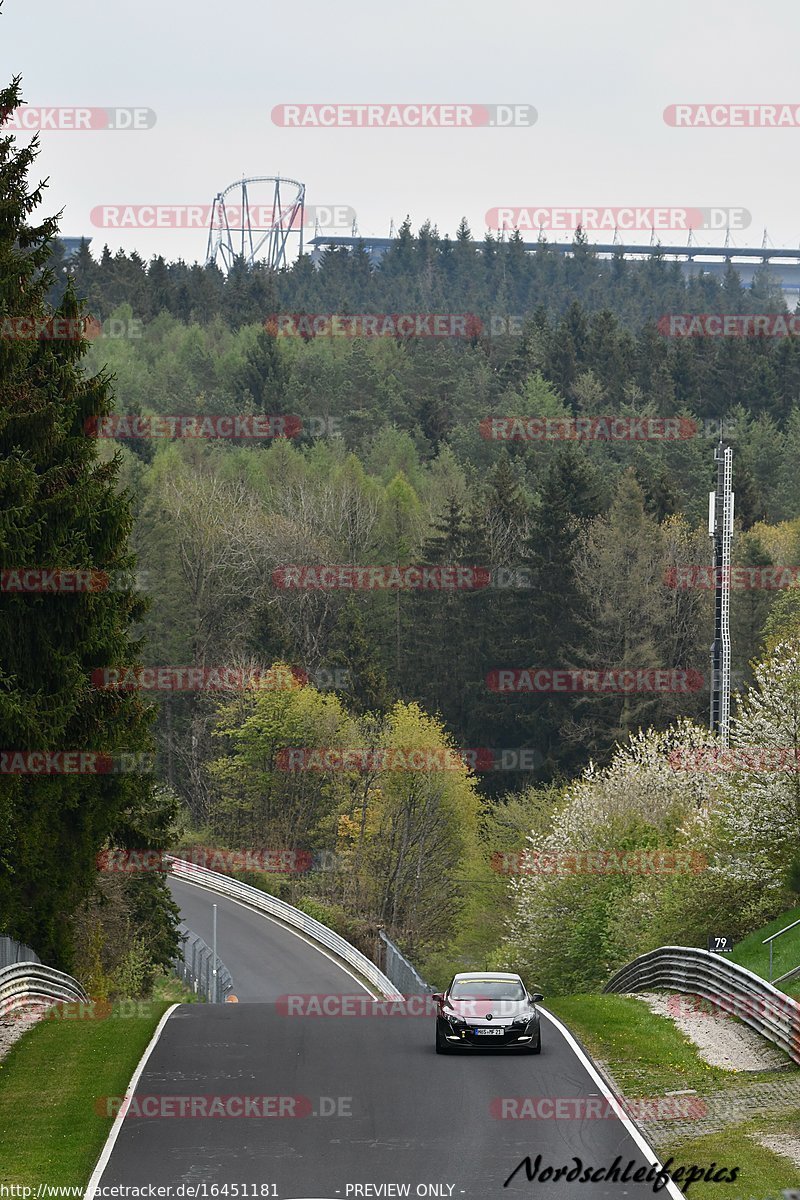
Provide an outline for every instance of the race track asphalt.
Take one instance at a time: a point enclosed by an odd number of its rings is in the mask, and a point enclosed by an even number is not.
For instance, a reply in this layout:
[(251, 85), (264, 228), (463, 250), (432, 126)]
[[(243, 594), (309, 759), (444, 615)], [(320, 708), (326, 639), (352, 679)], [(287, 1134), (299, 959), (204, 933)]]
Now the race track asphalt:
[[(218, 950), (232, 974), (239, 1004), (181, 1005), (169, 1019), (137, 1085), (133, 1108), (126, 1116), (100, 1182), (103, 1187), (171, 1187), (160, 1195), (205, 1200), (227, 1197), (332, 1198), (431, 1196), (488, 1200), (524, 1195), (534, 1200), (570, 1200), (654, 1196), (652, 1182), (632, 1182), (630, 1176), (650, 1161), (619, 1119), (589, 1114), (608, 1111), (594, 1079), (556, 1026), (542, 1016), (543, 1050), (539, 1057), (498, 1052), (436, 1056), (430, 1015), (297, 1016), (278, 998), (288, 995), (360, 996), (350, 1004), (362, 1008), (367, 991), (342, 968), (301, 938), (251, 910), (182, 881), (170, 880), (187, 925), (210, 942), (212, 902), (218, 904)], [(561, 1118), (502, 1119), (503, 1100), (522, 1097), (576, 1100)], [(540, 1181), (546, 1167), (610, 1168), (619, 1155), (621, 1173), (632, 1160), (628, 1182)], [(528, 1155), (533, 1163), (541, 1156), (537, 1179), (530, 1183), (523, 1167), (505, 1188), (503, 1184)], [(216, 1096), (216, 1108), (261, 1115), (209, 1116)]]

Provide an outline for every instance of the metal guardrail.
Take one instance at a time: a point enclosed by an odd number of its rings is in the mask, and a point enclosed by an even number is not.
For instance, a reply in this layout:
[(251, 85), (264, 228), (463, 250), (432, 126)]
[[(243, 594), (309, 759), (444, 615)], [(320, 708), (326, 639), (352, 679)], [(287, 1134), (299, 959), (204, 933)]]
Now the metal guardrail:
[(800, 965), (798, 965), (772, 981), (775, 984), (784, 982), (788, 980), (800, 977)]
[(400, 1000), (404, 998), (393, 983), (370, 959), (325, 925), (285, 902), (254, 887), (208, 869), (172, 856), (166, 856), (171, 871), (175, 876), (198, 884), (221, 895), (236, 899), (304, 933), (313, 941), (329, 950), (379, 991), (387, 999)]
[(616, 972), (604, 987), (603, 992), (625, 993), (661, 988), (700, 996), (722, 1010), (728, 1012), (786, 1052), (796, 1063), (800, 1063), (800, 1004), (754, 973), (707, 950), (689, 947), (666, 946), (642, 955)]
[(396, 987), (407, 997), (423, 994), (431, 994), (435, 989), (422, 978), (410, 962), (383, 930), (379, 930), (379, 937), (384, 945), (384, 963), (385, 973)]
[(0, 970), (0, 1016), (28, 1007), (39, 1008), (48, 1002), (52, 1004), (62, 1001), (89, 1003), (89, 997), (78, 981), (66, 974), (36, 962), (29, 961), (18, 963)]
[(203, 995), (207, 1002), (224, 1002), (235, 991), (230, 971), (216, 955), (216, 994), (215, 996), (214, 955), (212, 948), (198, 935), (182, 923), (177, 927), (182, 938), (179, 956), (175, 961), (174, 968), (179, 977), (198, 994)]
[(6, 935), (1, 935), (0, 940), (0, 969), (23, 962), (41, 963), (40, 958), (32, 948)]
[[(779, 937), (800, 925), (800, 918), (789, 925), (763, 940), (762, 945), (769, 944), (769, 982), (774, 982), (773, 977), (773, 943)], [(792, 973), (779, 977), (784, 980)]]

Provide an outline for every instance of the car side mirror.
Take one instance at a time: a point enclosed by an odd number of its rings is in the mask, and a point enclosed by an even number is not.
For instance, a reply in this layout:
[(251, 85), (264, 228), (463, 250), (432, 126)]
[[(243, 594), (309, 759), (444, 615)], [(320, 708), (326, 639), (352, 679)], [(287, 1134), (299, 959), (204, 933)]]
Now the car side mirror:
[(544, 999), (544, 995), (540, 993), (529, 994), (529, 998), (531, 1002), (536, 1003)]
[(439, 1003), (443, 1003), (444, 999), (444, 995), (442, 993), (434, 992), (431, 997), (434, 1001)]

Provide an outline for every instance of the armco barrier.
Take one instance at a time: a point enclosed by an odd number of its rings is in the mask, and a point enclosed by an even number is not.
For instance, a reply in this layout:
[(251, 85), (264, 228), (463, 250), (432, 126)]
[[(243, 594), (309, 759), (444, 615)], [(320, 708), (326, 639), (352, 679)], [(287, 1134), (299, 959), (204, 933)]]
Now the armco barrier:
[(734, 1016), (787, 1053), (796, 1063), (800, 1063), (800, 1004), (749, 970), (716, 954), (699, 948), (666, 946), (642, 955), (616, 972), (604, 988), (604, 992), (627, 993), (661, 988), (699, 996)]
[(211, 870), (172, 856), (167, 856), (171, 872), (177, 877), (195, 883), (224, 896), (238, 900), (303, 933), (314, 942), (328, 949), (343, 962), (351, 967), (386, 998), (400, 1001), (404, 998), (391, 981), (373, 962), (344, 939), (320, 922), (285, 902), (258, 889)]
[(800, 977), (800, 965), (798, 965), (783, 974), (772, 981), (774, 984), (785, 982)]
[(60, 1001), (89, 1003), (89, 998), (81, 985), (73, 978), (59, 971), (34, 962), (22, 962), (0, 970), (0, 1017), (14, 1011), (27, 1008), (39, 1008), (46, 1002), (56, 1003)]

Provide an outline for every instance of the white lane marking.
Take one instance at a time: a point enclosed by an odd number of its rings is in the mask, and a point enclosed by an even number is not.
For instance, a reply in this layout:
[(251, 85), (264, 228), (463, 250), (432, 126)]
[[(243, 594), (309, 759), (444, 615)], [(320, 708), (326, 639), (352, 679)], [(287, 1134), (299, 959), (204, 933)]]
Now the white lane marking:
[(84, 1200), (93, 1200), (96, 1189), (104, 1172), (121, 1129), (127, 1110), (126, 1102), (132, 1097), (145, 1066), (160, 1037), (168, 1019), (180, 1004), (176, 1003), (169, 1007), (160, 1020), (132, 1076), (121, 1105), (86, 1189)]
[[(660, 1168), (663, 1164), (642, 1133), (625, 1112), (618, 1101), (613, 1095), (591, 1061), (570, 1032), (554, 1015), (544, 1008), (537, 1005), (540, 1012), (549, 1019), (560, 1032), (574, 1053), (611, 1105), (623, 1125), (651, 1165), (656, 1165)], [(671, 1179), (667, 1185), (667, 1194), (675, 1200), (685, 1200), (685, 1196)]]
[(228, 902), (236, 904), (257, 915), (296, 937), (325, 957), (334, 965), (343, 971), (368, 993), (372, 999), (386, 999), (373, 991), (336, 958), (299, 930), (295, 930), (279, 921), (274, 919), (268, 914), (240, 900), (226, 896), (214, 889), (207, 888), (197, 882), (186, 879), (174, 874), (172, 878), (191, 887), (195, 887), (209, 895), (215, 895)]

